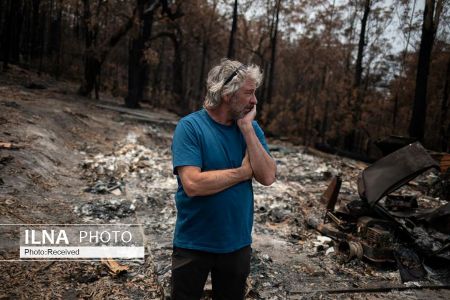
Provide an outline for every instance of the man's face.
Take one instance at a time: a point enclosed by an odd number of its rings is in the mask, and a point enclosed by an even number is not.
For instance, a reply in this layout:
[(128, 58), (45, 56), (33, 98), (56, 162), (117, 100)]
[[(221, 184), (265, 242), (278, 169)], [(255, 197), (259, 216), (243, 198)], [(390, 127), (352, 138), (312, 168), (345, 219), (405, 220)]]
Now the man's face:
[(230, 112), (234, 121), (240, 119), (250, 112), (257, 103), (257, 100), (255, 95), (256, 89), (256, 83), (252, 80), (247, 78), (244, 83), (238, 91), (231, 97), (230, 102)]

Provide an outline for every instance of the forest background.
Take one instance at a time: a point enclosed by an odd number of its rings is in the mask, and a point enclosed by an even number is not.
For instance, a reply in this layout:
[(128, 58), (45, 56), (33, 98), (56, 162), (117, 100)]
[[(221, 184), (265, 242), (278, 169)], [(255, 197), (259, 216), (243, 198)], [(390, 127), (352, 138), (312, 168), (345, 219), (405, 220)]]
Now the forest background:
[(450, 145), (449, 97), (450, 91), (450, 0), (401, 0), (397, 1), (355, 0), (146, 0), (1, 0), (0, 5), (0, 46), (1, 72), (7, 72), (12, 64), (60, 79), (79, 82), (78, 95), (100, 99), (102, 93), (123, 98), (124, 105), (137, 109), (143, 103), (173, 111), (181, 116), (200, 108), (205, 94), (205, 82), (208, 70), (225, 57), (260, 65), (264, 72), (264, 82), (257, 92), (258, 103), (258, 119), (268, 135), (321, 149), (344, 152), (363, 157), (377, 156), (376, 144), (387, 137), (409, 141), (418, 140), (431, 150), (448, 152)]

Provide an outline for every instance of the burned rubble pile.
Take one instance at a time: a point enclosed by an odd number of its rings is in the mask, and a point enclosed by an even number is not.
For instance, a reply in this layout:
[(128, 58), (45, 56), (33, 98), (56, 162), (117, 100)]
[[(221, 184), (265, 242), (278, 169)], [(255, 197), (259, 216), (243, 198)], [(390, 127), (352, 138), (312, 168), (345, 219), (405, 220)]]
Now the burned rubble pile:
[(176, 187), (176, 182), (171, 172), (170, 154), (166, 148), (157, 148), (151, 149), (137, 143), (135, 133), (129, 135), (117, 150), (108, 154), (98, 154), (84, 160), (81, 164), (84, 173), (83, 177), (92, 183), (84, 191), (99, 194), (108, 194), (116, 196), (103, 203), (85, 203), (76, 207), (75, 211), (84, 216), (107, 220), (120, 219), (135, 213), (137, 205), (150, 202), (154, 200), (163, 203)]
[[(337, 251), (345, 261), (349, 261), (354, 258), (367, 260), (377, 264), (394, 264), (398, 267), (402, 282), (428, 279), (434, 282), (449, 284), (450, 280), (450, 203), (440, 199), (419, 195), (402, 188), (415, 178), (428, 173), (428, 177), (435, 177), (439, 169), (439, 165), (418, 142), (407, 146), (383, 158), (364, 170), (357, 180), (359, 198), (350, 200), (339, 195), (340, 186), (342, 181), (339, 175), (333, 178), (322, 198), (326, 205), (323, 223), (312, 217), (307, 220), (308, 224), (323, 234), (332, 238), (338, 242)], [(435, 169), (435, 174), (429, 171)]]
[[(271, 145), (271, 152), (278, 165), (278, 176), (276, 184), (268, 188), (254, 182), (255, 205), (254, 241), (251, 272), (249, 279), (247, 299), (283, 299), (292, 291), (306, 285), (316, 286), (315, 282), (321, 278), (331, 278), (331, 282), (338, 282), (339, 278), (351, 282), (353, 278), (363, 278), (360, 284), (376, 278), (392, 281), (398, 281), (394, 273), (367, 270), (362, 260), (350, 260), (353, 256), (367, 259), (364, 245), (368, 244), (376, 255), (385, 255), (380, 262), (394, 263), (398, 259), (406, 266), (413, 266), (415, 261), (407, 260), (407, 254), (414, 242), (411, 238), (403, 240), (408, 231), (394, 230), (399, 224), (390, 218), (379, 216), (372, 210), (382, 204), (398, 214), (402, 213), (401, 207), (413, 205), (409, 201), (431, 208), (443, 202), (429, 197), (423, 199), (412, 193), (410, 178), (402, 183), (395, 181), (397, 192), (390, 186), (375, 205), (367, 207), (371, 213), (364, 215), (366, 206), (356, 205), (356, 201), (369, 203), (358, 195), (359, 187), (356, 180), (359, 173), (368, 174), (367, 169), (376, 169), (377, 163), (370, 167), (357, 161), (325, 154), (321, 157), (302, 147)], [(120, 222), (125, 218), (134, 217), (137, 223), (143, 224), (143, 231), (146, 238), (146, 252), (152, 261), (153, 273), (163, 294), (168, 296), (170, 288), (170, 265), (171, 245), (176, 213), (174, 194), (177, 184), (172, 172), (170, 148), (170, 131), (161, 133), (167, 140), (161, 145), (144, 146), (139, 137), (139, 133), (132, 133), (123, 141), (117, 143), (116, 150), (109, 153), (89, 155), (81, 164), (84, 176), (90, 184), (84, 191), (100, 197), (101, 201), (91, 201), (77, 205), (74, 210), (88, 221)], [(420, 234), (420, 228), (424, 229), (433, 243), (440, 249), (447, 241), (438, 230), (429, 234), (430, 227), (417, 227), (413, 234)], [(330, 180), (336, 183), (333, 189), (324, 195), (329, 206), (332, 197), (339, 208), (323, 210), (319, 204)], [(343, 214), (340, 206), (349, 208), (369, 218), (359, 219), (349, 213)], [(441, 272), (432, 265), (431, 260), (420, 269), (430, 272)], [(399, 246), (397, 252), (378, 247), (389, 243)], [(317, 235), (307, 227), (308, 223), (325, 235), (333, 239)], [(336, 258), (344, 257), (345, 264), (333, 265)], [(378, 242), (377, 247), (363, 239), (362, 235), (371, 242), (373, 238)], [(134, 265), (127, 276), (134, 274), (133, 268), (142, 268), (142, 265)], [(365, 230), (358, 233), (359, 224), (365, 224)], [(415, 250), (417, 258), (424, 257), (422, 252)], [(427, 174), (422, 181), (427, 182), (433, 176)], [(426, 160), (433, 169), (436, 163)], [(389, 222), (390, 230), (384, 230)], [(205, 290), (212, 288), (209, 282)], [(327, 222), (322, 223), (325, 213)], [(371, 197), (369, 184), (369, 193), (363, 194)], [(441, 273), (445, 279), (450, 276)], [(390, 232), (388, 237), (384, 231)]]
[[(170, 282), (171, 243), (176, 214), (174, 196), (174, 192), (177, 187), (176, 178), (172, 175), (171, 155), (167, 144), (171, 141), (160, 142), (164, 139), (169, 139), (172, 134), (166, 134), (163, 128), (151, 128), (150, 135), (158, 134), (159, 144), (143, 146), (140, 140), (142, 133), (138, 132), (130, 132), (125, 140), (118, 142), (117, 150), (111, 152), (91, 155), (81, 162), (80, 166), (83, 171), (83, 177), (91, 184), (84, 191), (101, 196), (101, 201), (90, 201), (76, 206), (74, 210), (87, 221), (123, 222), (124, 218), (132, 218), (132, 222), (142, 224), (146, 242), (146, 256), (151, 260), (152, 272), (164, 294), (168, 295)], [(134, 272), (130, 271), (127, 276), (132, 276)], [(150, 130), (143, 130), (145, 135)], [(142, 268), (142, 266), (134, 264), (138, 268)]]

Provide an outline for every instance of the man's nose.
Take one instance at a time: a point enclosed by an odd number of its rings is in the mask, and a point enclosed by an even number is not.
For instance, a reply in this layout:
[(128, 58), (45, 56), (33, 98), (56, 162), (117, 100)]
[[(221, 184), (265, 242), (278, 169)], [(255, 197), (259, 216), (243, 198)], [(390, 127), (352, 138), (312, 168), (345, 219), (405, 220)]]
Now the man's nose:
[(256, 105), (258, 101), (256, 97), (257, 96), (253, 94), (251, 98), (250, 102), (252, 105)]

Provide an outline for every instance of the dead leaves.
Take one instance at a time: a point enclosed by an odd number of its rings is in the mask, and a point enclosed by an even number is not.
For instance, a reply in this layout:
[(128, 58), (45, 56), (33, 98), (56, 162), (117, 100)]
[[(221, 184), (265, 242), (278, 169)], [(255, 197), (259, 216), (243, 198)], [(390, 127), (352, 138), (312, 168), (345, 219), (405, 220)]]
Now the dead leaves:
[(104, 266), (106, 266), (108, 271), (110, 275), (114, 276), (118, 276), (128, 271), (129, 267), (124, 265), (121, 265), (116, 261), (110, 258), (106, 259), (102, 259), (101, 261)]

